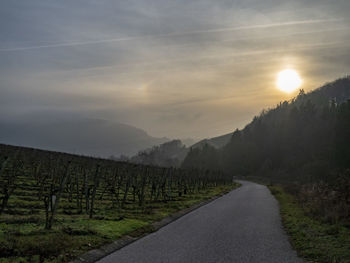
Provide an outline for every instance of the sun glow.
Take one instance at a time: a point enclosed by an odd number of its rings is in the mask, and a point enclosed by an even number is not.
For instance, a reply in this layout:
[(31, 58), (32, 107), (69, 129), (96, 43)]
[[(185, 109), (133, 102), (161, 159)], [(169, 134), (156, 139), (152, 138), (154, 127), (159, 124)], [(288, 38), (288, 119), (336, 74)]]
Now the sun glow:
[(278, 73), (277, 81), (277, 85), (280, 90), (285, 92), (290, 93), (294, 91), (300, 87), (302, 83), (302, 80), (297, 72), (298, 71), (296, 71), (292, 69), (287, 69)]

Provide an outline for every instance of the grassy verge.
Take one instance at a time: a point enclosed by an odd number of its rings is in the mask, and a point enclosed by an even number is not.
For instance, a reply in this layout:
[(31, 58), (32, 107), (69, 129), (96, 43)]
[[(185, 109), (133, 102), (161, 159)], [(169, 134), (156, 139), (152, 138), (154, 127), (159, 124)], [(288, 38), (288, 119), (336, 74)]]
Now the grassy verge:
[[(28, 214), (22, 216), (17, 213), (16, 215), (5, 214), (0, 217), (0, 263), (15, 262), (66, 262), (87, 251), (101, 246), (128, 234), (137, 235), (150, 230), (150, 224), (157, 221), (178, 211), (192, 206), (198, 203), (209, 199), (214, 196), (222, 194), (239, 186), (238, 184), (227, 186), (221, 186), (209, 189), (200, 193), (178, 197), (171, 201), (165, 202), (160, 201), (147, 204), (143, 208), (130, 204), (124, 208), (117, 211), (112, 209), (105, 209), (102, 216), (97, 216), (93, 219), (89, 219), (87, 215), (66, 215), (63, 210), (57, 217), (57, 220), (52, 230), (48, 231), (43, 230), (44, 226), (44, 220), (43, 215), (39, 214), (28, 215)], [(20, 202), (19, 200), (12, 200), (13, 203)], [(25, 205), (22, 200), (20, 204)]]
[(334, 225), (323, 223), (316, 219), (307, 216), (304, 211), (293, 196), (287, 193), (280, 186), (269, 186), (272, 193), (280, 203), (280, 210), (284, 227), (290, 236), (293, 247), (297, 250), (298, 254), (309, 262), (340, 263), (350, 263), (350, 229), (340, 225)]

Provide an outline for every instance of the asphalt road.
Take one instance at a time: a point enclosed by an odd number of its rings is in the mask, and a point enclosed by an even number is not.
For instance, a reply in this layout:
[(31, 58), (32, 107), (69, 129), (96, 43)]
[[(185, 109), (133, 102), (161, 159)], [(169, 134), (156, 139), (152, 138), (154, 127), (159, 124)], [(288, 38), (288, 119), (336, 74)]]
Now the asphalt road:
[(240, 181), (243, 186), (210, 203), (197, 209), (155, 232), (115, 252), (99, 261), (101, 263), (110, 263), (139, 262), (145, 263), (172, 262), (187, 263), (185, 262), (214, 263), (226, 262), (259, 263), (267, 262), (272, 263), (303, 262), (292, 249), (287, 236), (282, 227), (277, 202), (266, 187), (250, 182)]

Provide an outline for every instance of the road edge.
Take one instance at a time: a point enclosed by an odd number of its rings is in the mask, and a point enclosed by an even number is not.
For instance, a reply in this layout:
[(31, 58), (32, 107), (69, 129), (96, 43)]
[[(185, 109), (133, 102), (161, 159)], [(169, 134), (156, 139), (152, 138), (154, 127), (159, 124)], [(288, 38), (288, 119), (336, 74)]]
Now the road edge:
[(219, 195), (214, 196), (207, 200), (201, 202), (185, 209), (179, 211), (171, 215), (166, 217), (159, 221), (153, 222), (150, 226), (150, 230), (141, 234), (138, 236), (133, 237), (129, 235), (124, 236), (116, 240), (109, 244), (107, 244), (97, 249), (91, 250), (79, 256), (75, 259), (68, 263), (94, 263), (103, 258), (124, 247), (152, 233), (157, 231), (163, 227), (175, 221), (185, 215), (229, 193), (241, 187), (241, 184), (239, 186), (227, 192), (225, 192)]

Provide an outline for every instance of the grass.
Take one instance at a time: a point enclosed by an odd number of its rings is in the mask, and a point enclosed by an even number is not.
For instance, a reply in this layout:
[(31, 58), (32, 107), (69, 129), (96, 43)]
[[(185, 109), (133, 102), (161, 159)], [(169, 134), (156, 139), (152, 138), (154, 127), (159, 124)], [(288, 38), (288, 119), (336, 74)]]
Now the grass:
[(212, 188), (195, 194), (176, 197), (171, 201), (166, 202), (160, 201), (146, 204), (143, 208), (131, 203), (126, 205), (125, 209), (113, 209), (101, 200), (97, 207), (99, 211), (97, 216), (93, 219), (89, 219), (88, 215), (75, 213), (73, 205), (66, 201), (63, 201), (55, 222), (53, 229), (49, 231), (44, 230), (45, 221), (41, 203), (31, 196), (31, 191), (18, 191), (9, 202), (9, 212), (0, 216), (0, 263), (5, 263), (12, 262), (16, 263), (35, 262), (66, 262), (87, 251), (101, 246), (126, 235), (131, 235), (136, 236), (152, 230), (150, 226), (152, 223), (158, 221), (167, 216), (217, 195), (227, 192), (232, 189), (238, 187), (238, 184), (234, 184)]
[(350, 229), (341, 224), (328, 224), (320, 221), (307, 215), (295, 197), (285, 192), (281, 186), (269, 186), (271, 192), (279, 202), (280, 206), (280, 211), (282, 218), (283, 224), (290, 237), (293, 247), (297, 250), (298, 254), (309, 262), (330, 263), (350, 263)]

